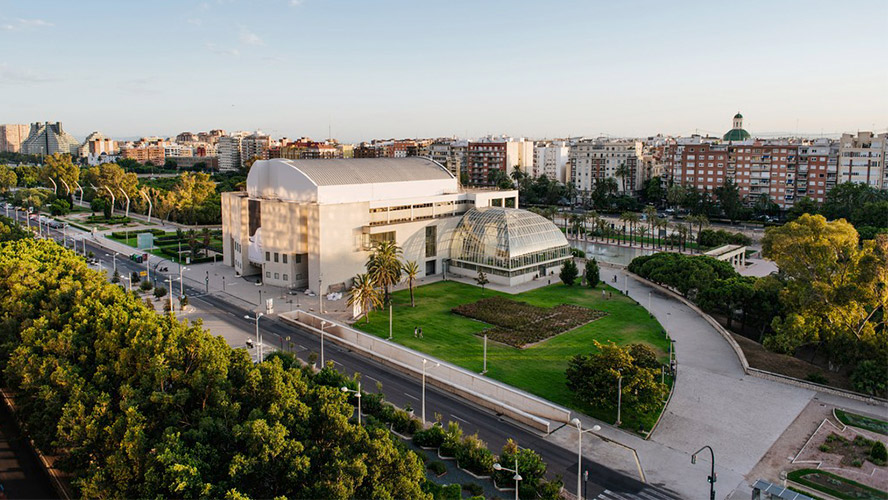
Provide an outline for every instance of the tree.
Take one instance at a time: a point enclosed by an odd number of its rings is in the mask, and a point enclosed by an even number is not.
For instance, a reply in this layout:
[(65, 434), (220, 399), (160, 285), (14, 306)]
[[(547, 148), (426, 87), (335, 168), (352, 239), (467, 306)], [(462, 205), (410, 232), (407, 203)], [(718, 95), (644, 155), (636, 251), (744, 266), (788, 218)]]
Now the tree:
[(666, 198), (669, 204), (673, 208), (683, 205), (687, 196), (687, 189), (683, 185), (679, 184), (672, 184), (667, 190), (666, 194)]
[(366, 266), (369, 275), (377, 287), (383, 288), (384, 292), (384, 305), (390, 304), (390, 288), (401, 281), (402, 273), (402, 268), (400, 260), (402, 253), (402, 249), (392, 241), (384, 240), (375, 244), (373, 252), (368, 259)]
[(721, 186), (715, 189), (715, 193), (722, 211), (725, 216), (729, 218), (733, 225), (743, 212), (743, 203), (737, 186), (731, 178), (726, 178)]
[[(871, 203), (888, 200), (888, 193), (879, 190), (866, 184), (847, 182), (835, 186), (828, 192), (821, 211), (824, 216), (830, 220), (844, 218), (853, 223), (859, 223), (854, 218), (854, 212), (868, 203)], [(882, 222), (884, 226), (884, 213), (883, 211)]]
[(352, 287), (349, 290), (349, 295), (347, 300), (347, 304), (353, 307), (358, 304), (365, 316), (366, 322), (369, 323), (369, 313), (373, 308), (382, 306), (378, 291), (373, 280), (369, 274), (363, 273), (358, 275), (354, 278)]
[(407, 281), (411, 299), (411, 307), (415, 307), (414, 290), (415, 282), (419, 273), (419, 267), (415, 261), (407, 261), (402, 266), (402, 271)]
[(592, 288), (596, 287), (600, 281), (600, 274), (599, 267), (597, 263), (596, 259), (591, 259), (586, 262), (584, 271), (584, 275), (588, 286)]
[(617, 168), (615, 173), (616, 177), (620, 178), (621, 184), (621, 191), (624, 195), (627, 191), (626, 186), (626, 179), (630, 176), (631, 172), (630, 168), (624, 163), (626, 162), (621, 162)]
[(479, 269), (477, 276), (474, 278), (476, 282), (482, 289), (482, 295), (483, 295), (485, 287), (489, 282), (489, 281), (485, 273)]
[(876, 354), (888, 359), (886, 327), (888, 302), (888, 237), (882, 235), (859, 246), (858, 235), (853, 226), (842, 220), (828, 222), (822, 215), (805, 215), (780, 227), (769, 228), (762, 241), (763, 255), (775, 262), (786, 279), (786, 287), (781, 296), (782, 305), (787, 315), (773, 321), (774, 335), (765, 339), (765, 346), (778, 352), (793, 353), (800, 345), (811, 344), (826, 348), (832, 362), (850, 362), (866, 352), (868, 358)]
[(787, 220), (791, 221), (795, 220), (805, 213), (812, 214), (818, 213), (819, 205), (816, 201), (809, 197), (805, 196), (796, 201), (793, 205), (787, 212)]
[(661, 206), (664, 198), (666, 194), (661, 177), (656, 176), (646, 180), (642, 191), (644, 199), (647, 203), (651, 203), (655, 206)]
[(771, 216), (779, 214), (780, 210), (779, 206), (771, 200), (768, 194), (762, 193), (756, 200), (753, 206), (753, 212), (757, 215), (767, 215)]
[(113, 193), (113, 199), (121, 208), (125, 207), (126, 201), (123, 192), (131, 199), (138, 199), (138, 179), (137, 174), (130, 172), (125, 172), (119, 165), (112, 163), (107, 163), (87, 169), (84, 174), (84, 178), (85, 182), (97, 187), (94, 194), (97, 197), (106, 199), (110, 203), (112, 199), (111, 193)]
[(90, 201), (90, 208), (93, 213), (100, 211), (104, 213), (105, 208), (107, 204), (108, 204), (104, 198), (99, 198), (97, 197)]
[(0, 167), (0, 193), (4, 194), (8, 193), (10, 189), (16, 186), (18, 181), (17, 176), (14, 170), (5, 165)]
[[(69, 196), (75, 188), (75, 182), (79, 181), (81, 173), (79, 167), (73, 164), (70, 154), (55, 153), (44, 158), (44, 165), (40, 173), (41, 180), (49, 187), (52, 187), (52, 182), (55, 182), (58, 196)], [(64, 187), (66, 182), (70, 192)]]
[(572, 286), (576, 280), (579, 274), (578, 268), (572, 259), (568, 259), (562, 266), (559, 277), (563, 283), (569, 286)]
[[(618, 390), (618, 378), (622, 377), (622, 396), (623, 404), (643, 413), (658, 408), (662, 403), (668, 390), (665, 384), (659, 383), (660, 369), (655, 354), (653, 358), (657, 366), (653, 366), (646, 352), (632, 346), (619, 346), (610, 341), (606, 345), (593, 340), (597, 352), (587, 355), (579, 354), (570, 359), (566, 374), (568, 388), (575, 393), (578, 398), (592, 405), (611, 408), (616, 406)], [(638, 359), (632, 356), (633, 349), (637, 350)]]
[(69, 213), (71, 207), (69, 203), (63, 199), (57, 199), (51, 203), (50, 207), (50, 211), (51, 215), (58, 216), (65, 215)]

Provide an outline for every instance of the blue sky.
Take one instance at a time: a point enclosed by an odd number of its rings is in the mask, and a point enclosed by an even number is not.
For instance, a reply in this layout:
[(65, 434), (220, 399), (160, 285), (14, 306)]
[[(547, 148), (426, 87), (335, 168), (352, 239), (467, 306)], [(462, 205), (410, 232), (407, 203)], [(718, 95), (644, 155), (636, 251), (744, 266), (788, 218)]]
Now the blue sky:
[(607, 134), (623, 136), (725, 132), (735, 111), (741, 110), (751, 132), (827, 133), (888, 128), (888, 70), (884, 50), (888, 45), (888, 5), (886, 1), (609, 2), (437, 1), (214, 0), (196, 1), (0, 1), (0, 124), (60, 120), (75, 136), (98, 130), (113, 136), (170, 135), (180, 131), (260, 129), (278, 136), (326, 138), (329, 124), (335, 137), (348, 141), (386, 137), (504, 134), (534, 137)]

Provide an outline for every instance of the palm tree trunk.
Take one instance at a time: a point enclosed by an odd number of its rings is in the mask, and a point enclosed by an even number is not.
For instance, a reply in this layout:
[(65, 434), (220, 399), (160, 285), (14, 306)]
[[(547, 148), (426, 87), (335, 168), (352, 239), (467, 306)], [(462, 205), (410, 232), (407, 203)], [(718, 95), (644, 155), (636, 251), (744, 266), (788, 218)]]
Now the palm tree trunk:
[(415, 307), (414, 292), (414, 286), (411, 279), (411, 281), (409, 285), (411, 300), (411, 307)]

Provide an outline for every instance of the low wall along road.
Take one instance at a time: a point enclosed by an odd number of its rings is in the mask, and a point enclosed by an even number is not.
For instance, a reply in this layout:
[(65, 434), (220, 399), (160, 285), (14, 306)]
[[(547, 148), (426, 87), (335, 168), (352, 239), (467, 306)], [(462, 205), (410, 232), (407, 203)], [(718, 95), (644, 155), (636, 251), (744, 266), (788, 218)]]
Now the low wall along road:
[(435, 386), (536, 429), (548, 433), (561, 424), (570, 421), (571, 411), (518, 389), (389, 341), (319, 317), (303, 311), (294, 311), (281, 314), (280, 319), (306, 328), (320, 336), (321, 321), (325, 321), (324, 330), (325, 340), (331, 340), (354, 350), (360, 351), (372, 358), (398, 370), (418, 377), (422, 376), (423, 358), (431, 363), (426, 365), (426, 382)]

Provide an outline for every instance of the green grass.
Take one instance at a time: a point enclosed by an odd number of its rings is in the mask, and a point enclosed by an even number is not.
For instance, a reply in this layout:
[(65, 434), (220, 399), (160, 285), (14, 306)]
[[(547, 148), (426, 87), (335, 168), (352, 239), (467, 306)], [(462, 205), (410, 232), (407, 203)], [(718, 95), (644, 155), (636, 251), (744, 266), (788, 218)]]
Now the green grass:
[(814, 469), (800, 469), (789, 472), (788, 479), (803, 485), (844, 500), (888, 500), (888, 493), (862, 484), (826, 471)]
[[(411, 309), (409, 290), (402, 290), (393, 294), (394, 307), (393, 336), (395, 341), (413, 349), (424, 352), (475, 372), (482, 371), (483, 340), (475, 334), (490, 325), (449, 312), (453, 306), (474, 302), (484, 297), (501, 295), (542, 307), (553, 307), (563, 303), (573, 304), (609, 312), (607, 316), (547, 340), (525, 350), (492, 342), (488, 344), (488, 376), (552, 401), (608, 422), (616, 421), (616, 408), (593, 408), (578, 400), (567, 387), (565, 373), (570, 358), (577, 354), (595, 351), (593, 341), (605, 342), (612, 339), (616, 344), (645, 343), (658, 350), (664, 364), (668, 356), (668, 345), (660, 325), (640, 305), (604, 284), (594, 289), (579, 286), (569, 287), (559, 283), (516, 295), (487, 290), (482, 293), (480, 287), (450, 281), (435, 283), (415, 288), (416, 307)], [(383, 311), (371, 312), (369, 324), (363, 319), (355, 323), (356, 327), (383, 338), (388, 338), (388, 314)], [(649, 431), (659, 413), (639, 415), (624, 406), (622, 413), (623, 428), (635, 430), (642, 424)], [(424, 339), (413, 338), (413, 330), (417, 325), (423, 329)], [(609, 301), (602, 298), (602, 287), (614, 295)]]
[(864, 429), (884, 435), (888, 435), (888, 422), (881, 420), (843, 411), (844, 410), (836, 409), (835, 412), (836, 417), (844, 424), (850, 426)]

